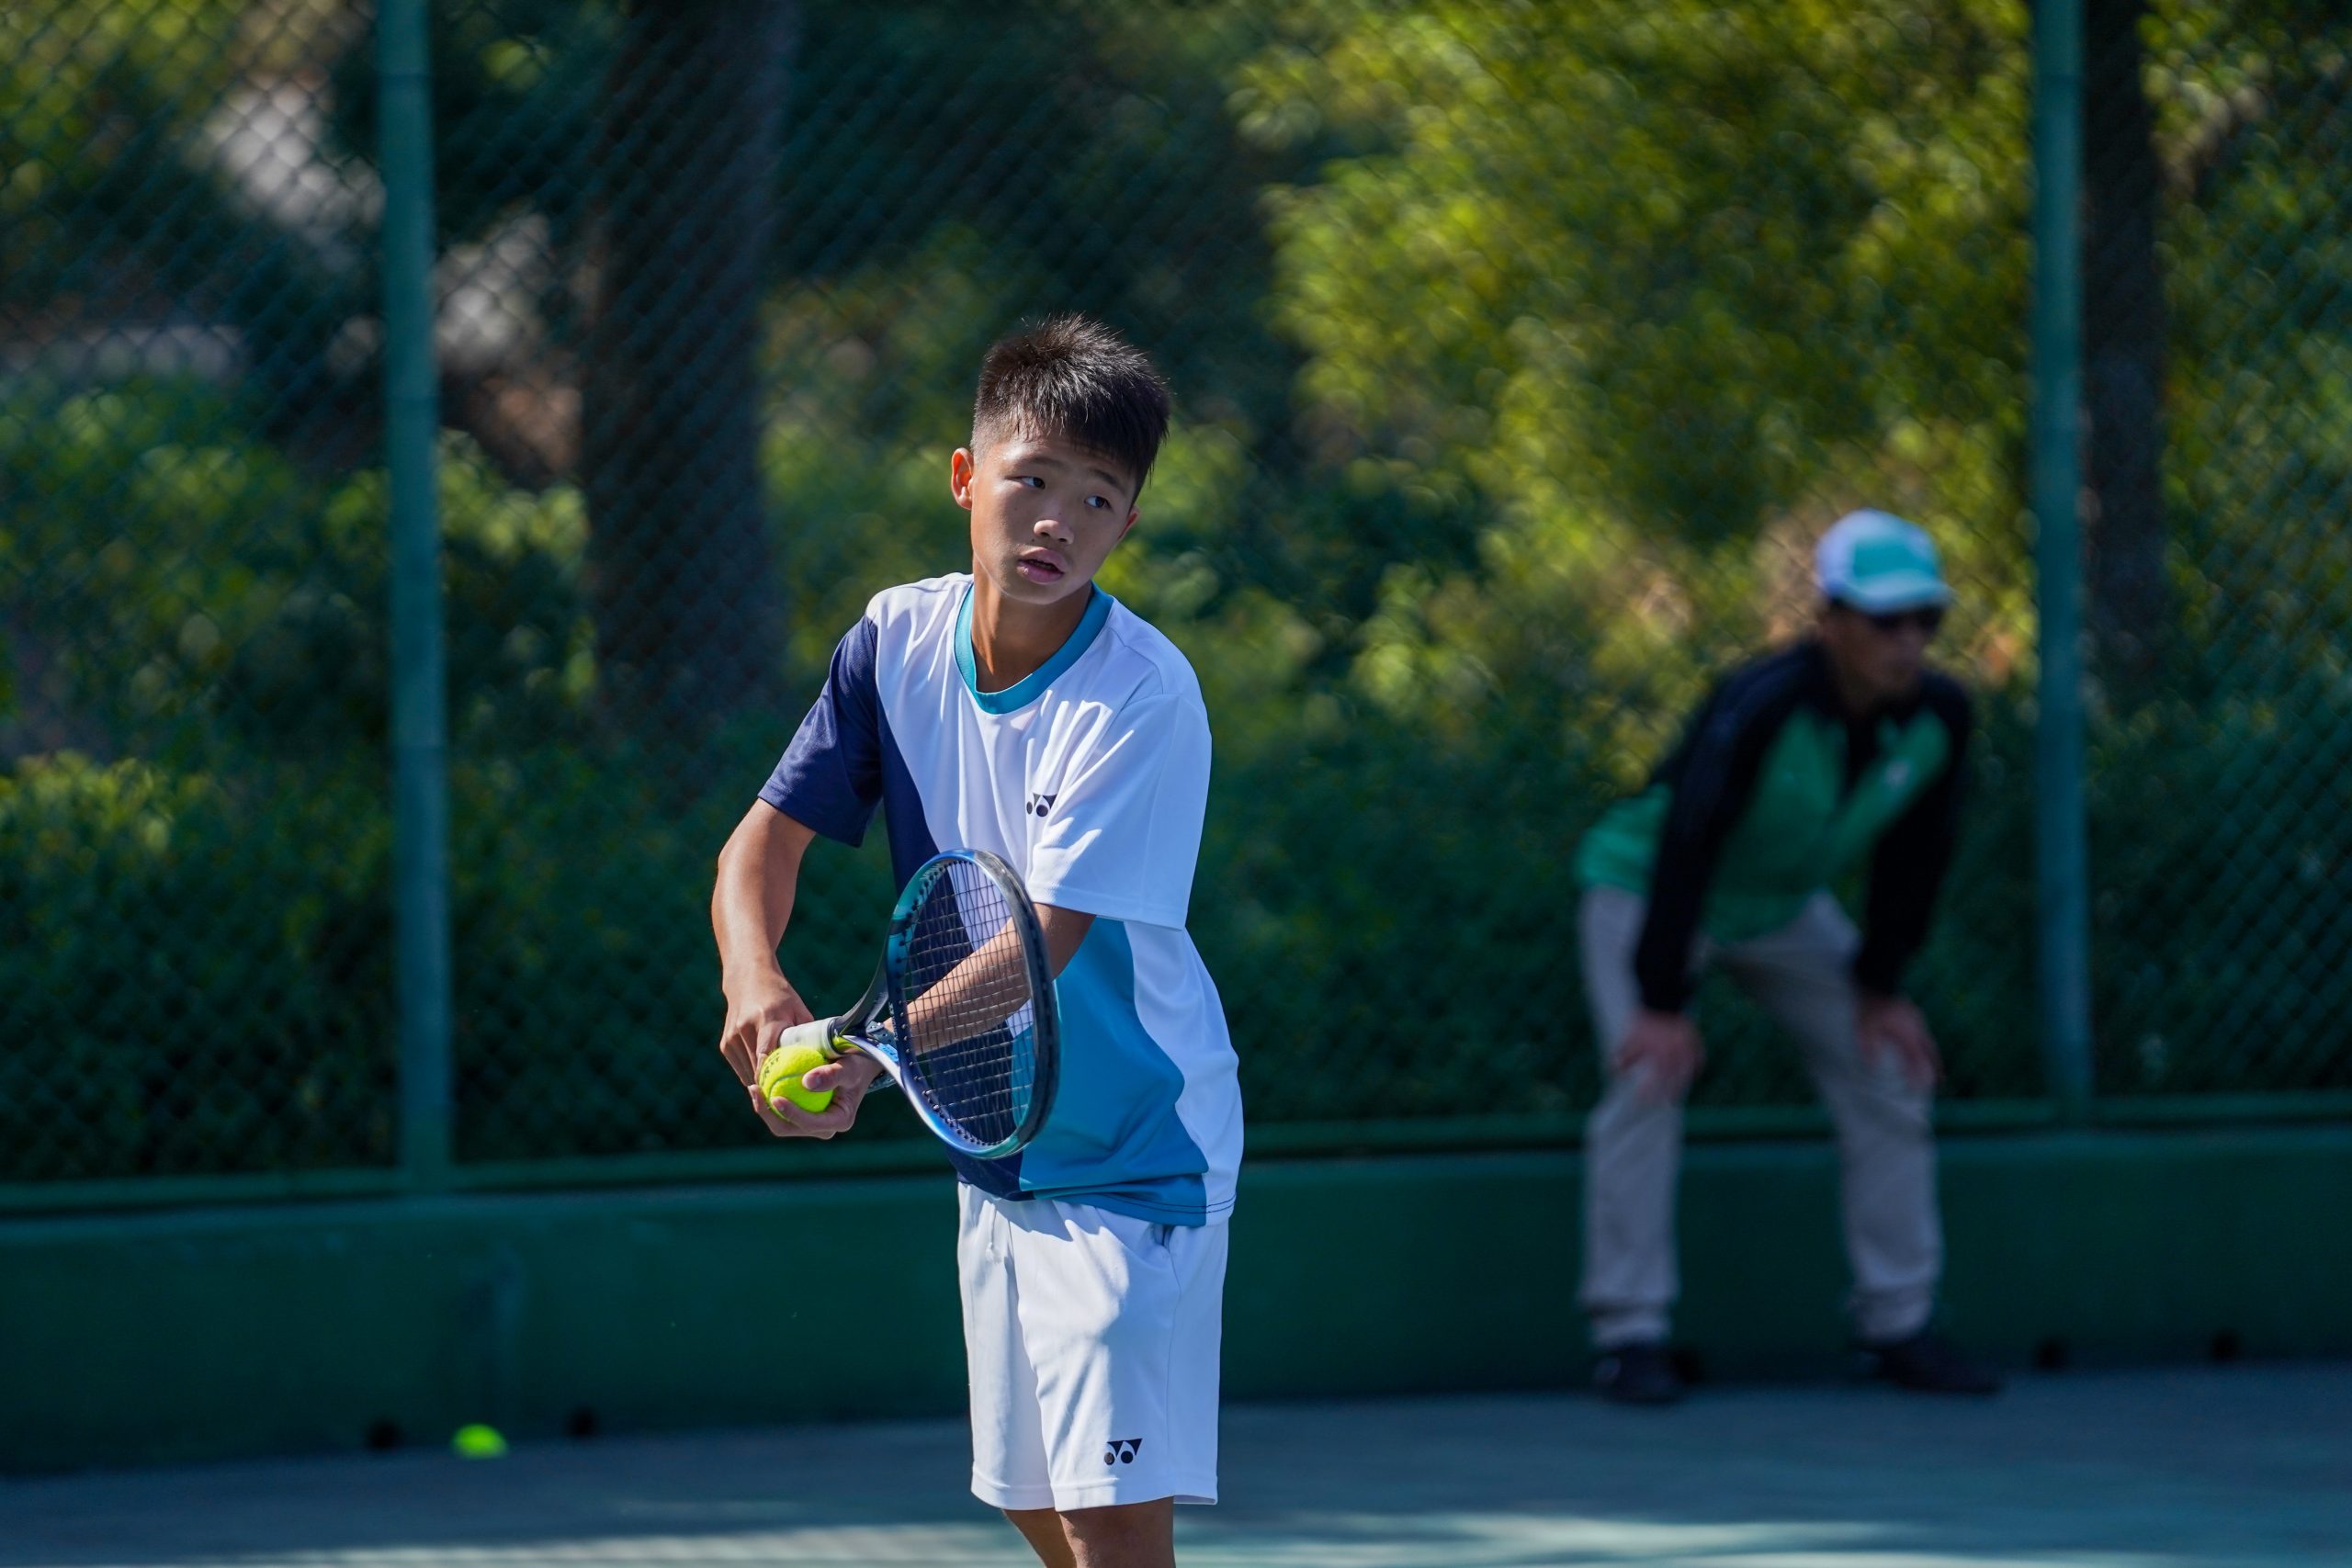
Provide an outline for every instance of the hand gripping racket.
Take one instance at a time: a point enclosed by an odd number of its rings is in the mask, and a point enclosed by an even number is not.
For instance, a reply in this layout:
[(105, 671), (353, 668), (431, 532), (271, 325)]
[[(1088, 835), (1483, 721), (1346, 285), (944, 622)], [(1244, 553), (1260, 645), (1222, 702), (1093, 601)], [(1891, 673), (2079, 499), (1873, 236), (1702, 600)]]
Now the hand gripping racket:
[(954, 851), (936, 855), (918, 869), (898, 900), (888, 929), (881, 962), (864, 998), (844, 1014), (784, 1030), (774, 1049), (813, 1045), (830, 1061), (851, 1050), (870, 1055), (903, 1089), (925, 1126), (953, 1148), (978, 1158), (1002, 1157), (1033, 1141), (1050, 1112), (1057, 1081), (1058, 1015), (1039, 920), (1018, 876), (1001, 859), (984, 852)]

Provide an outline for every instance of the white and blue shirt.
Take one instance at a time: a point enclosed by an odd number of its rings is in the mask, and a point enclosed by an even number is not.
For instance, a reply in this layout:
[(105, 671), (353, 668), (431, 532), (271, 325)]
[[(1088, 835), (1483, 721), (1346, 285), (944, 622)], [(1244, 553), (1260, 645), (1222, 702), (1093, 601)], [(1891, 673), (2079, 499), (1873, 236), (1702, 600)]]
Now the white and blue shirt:
[(999, 1197), (1043, 1196), (1089, 1203), (1158, 1224), (1199, 1224), (1229, 1213), (1242, 1140), (1237, 1064), (1218, 996), (1184, 926), (1206, 804), (1211, 739), (1197, 681), (1185, 658), (1153, 627), (1097, 588), (1077, 629), (1044, 667), (1001, 693), (978, 690), (971, 634), (971, 577), (958, 573), (883, 591), (836, 649), (826, 684), (760, 797), (821, 835), (856, 845), (882, 805), (899, 883), (943, 848), (990, 851), (1018, 869), (1033, 900), (1097, 917), (1056, 986), (1062, 1021), (1062, 1060), (1056, 1104), (1040, 1135), (1020, 1154), (989, 1162), (951, 1154), (964, 1180)]

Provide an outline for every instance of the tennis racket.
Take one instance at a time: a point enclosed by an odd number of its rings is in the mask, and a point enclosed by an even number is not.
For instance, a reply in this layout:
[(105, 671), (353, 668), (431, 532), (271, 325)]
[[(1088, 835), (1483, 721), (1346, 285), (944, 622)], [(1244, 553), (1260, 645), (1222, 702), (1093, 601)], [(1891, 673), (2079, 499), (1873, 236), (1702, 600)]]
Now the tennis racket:
[(813, 1045), (831, 1061), (850, 1051), (869, 1055), (905, 1092), (925, 1125), (950, 1146), (974, 1157), (995, 1158), (1015, 1153), (1035, 1138), (1051, 1110), (1057, 1082), (1058, 1016), (1040, 923), (1018, 875), (1001, 859), (984, 852), (951, 850), (920, 866), (899, 898), (888, 929), (881, 960), (865, 997), (844, 1014), (784, 1030), (774, 1049)]

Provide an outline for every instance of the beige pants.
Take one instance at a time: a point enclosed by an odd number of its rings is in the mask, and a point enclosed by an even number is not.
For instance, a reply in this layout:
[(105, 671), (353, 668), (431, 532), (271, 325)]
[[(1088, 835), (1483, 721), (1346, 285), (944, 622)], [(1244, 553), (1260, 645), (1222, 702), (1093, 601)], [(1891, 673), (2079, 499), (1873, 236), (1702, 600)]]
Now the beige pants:
[[(1928, 1092), (1910, 1086), (1890, 1053), (1864, 1066), (1856, 1033), (1857, 995), (1848, 970), (1859, 936), (1834, 897), (1823, 892), (1788, 927), (1750, 941), (1718, 945), (1702, 940), (1694, 968), (1718, 963), (1798, 1041), (1837, 1131), (1842, 1176), (1843, 1231), (1855, 1281), (1850, 1304), (1856, 1332), (1865, 1340), (1898, 1339), (1923, 1326), (1930, 1314), (1942, 1262)], [(1578, 913), (1582, 965), (1609, 1087), (1589, 1121), (1586, 1148), (1585, 1268), (1581, 1295), (1597, 1347), (1665, 1339), (1678, 1287), (1673, 1207), (1682, 1137), (1682, 1106), (1651, 1102), (1611, 1071), (1610, 1061), (1640, 1004), (1632, 963), (1647, 905), (1639, 895), (1597, 887), (1585, 893)]]

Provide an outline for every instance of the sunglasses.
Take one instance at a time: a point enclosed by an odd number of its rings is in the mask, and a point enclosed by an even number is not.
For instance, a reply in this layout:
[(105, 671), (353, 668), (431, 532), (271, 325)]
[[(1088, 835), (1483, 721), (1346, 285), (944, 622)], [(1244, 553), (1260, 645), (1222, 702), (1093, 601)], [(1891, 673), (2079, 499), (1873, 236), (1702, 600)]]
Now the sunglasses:
[(1866, 621), (1880, 634), (1892, 637), (1906, 628), (1915, 627), (1927, 637), (1933, 637), (1939, 630), (1945, 619), (1946, 610), (1940, 606), (1926, 606), (1906, 611), (1885, 613), (1869, 613), (1858, 609), (1853, 612)]

